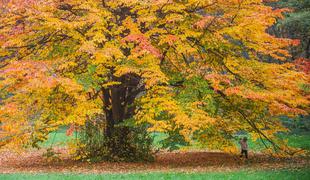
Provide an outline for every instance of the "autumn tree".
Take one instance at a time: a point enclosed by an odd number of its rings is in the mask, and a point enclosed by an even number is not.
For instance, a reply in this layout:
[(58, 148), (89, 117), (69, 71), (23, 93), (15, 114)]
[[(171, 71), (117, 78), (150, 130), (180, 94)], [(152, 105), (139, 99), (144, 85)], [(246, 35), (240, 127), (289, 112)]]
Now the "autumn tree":
[[(295, 44), (293, 40), (272, 36), (266, 32), (267, 28), (274, 24), (277, 18), (282, 18), (283, 9), (273, 9), (259, 0), (90, 0), (86, 1), (70, 0), (10, 0), (1, 2), (0, 35), (1, 55), (1, 92), (3, 96), (1, 114), (1, 145), (9, 146), (27, 144), (35, 145), (46, 138), (49, 132), (62, 125), (67, 125), (86, 130), (90, 141), (98, 134), (103, 135), (105, 139), (101, 147), (110, 157), (122, 160), (141, 155), (137, 152), (149, 150), (148, 145), (138, 145), (144, 140), (148, 141), (147, 135), (137, 140), (137, 132), (163, 132), (169, 135), (163, 142), (164, 147), (176, 148), (180, 144), (190, 144), (193, 140), (197, 140), (209, 148), (231, 151), (234, 147), (233, 140), (235, 134), (242, 130), (250, 133), (252, 138), (261, 140), (267, 147), (271, 146), (278, 152), (295, 153), (274, 135), (278, 132), (286, 130), (277, 118), (280, 115), (294, 116), (300, 114), (307, 114), (309, 102), (308, 95), (299, 85), (309, 83), (309, 77), (303, 72), (299, 72), (294, 64), (285, 61), (290, 56), (286, 47)], [(261, 56), (269, 56), (278, 60), (274, 62), (264, 61)], [(87, 131), (90, 125), (95, 126), (94, 131)], [(83, 149), (85, 141), (78, 145)], [(86, 148), (85, 156), (90, 155)]]
[[(278, 19), (276, 23), (269, 28), (269, 32), (277, 37), (282, 37), (288, 38), (295, 39), (296, 46), (290, 47), (289, 50), (292, 56), (287, 60), (294, 62), (299, 70), (309, 73), (310, 63), (310, 33), (309, 29), (310, 25), (310, 15), (309, 11), (310, 5), (310, 0), (281, 0), (274, 2), (266, 2), (266, 4), (271, 6), (274, 8), (285, 8), (288, 10), (284, 14), (284, 18)], [(286, 126), (290, 128), (297, 126), (307, 129), (307, 125), (309, 121), (309, 115), (305, 116), (301, 115), (297, 117), (298, 120), (291, 118), (283, 117), (283, 120), (286, 121)], [(303, 89), (309, 93), (309, 86), (305, 84), (306, 85), (301, 85)]]

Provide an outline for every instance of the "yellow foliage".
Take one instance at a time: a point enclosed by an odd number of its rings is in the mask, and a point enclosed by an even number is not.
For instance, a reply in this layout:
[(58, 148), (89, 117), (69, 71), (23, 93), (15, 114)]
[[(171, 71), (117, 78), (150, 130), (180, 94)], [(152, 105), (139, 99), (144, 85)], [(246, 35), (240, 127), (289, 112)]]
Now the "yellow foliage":
[[(137, 75), (140, 79), (136, 86), (143, 87), (131, 105), (135, 106), (134, 120), (138, 123), (147, 123), (151, 126), (149, 131), (178, 132), (189, 143), (194, 135), (210, 147), (233, 152), (231, 141), (226, 138), (242, 129), (251, 132), (256, 139), (262, 133), (271, 138), (274, 133), (287, 130), (273, 117), (280, 115), (294, 116), (298, 114), (307, 114), (309, 110), (309, 98), (305, 98), (306, 93), (300, 88), (301, 84), (309, 84), (309, 75), (296, 70), (294, 65), (285, 61), (290, 55), (286, 48), (293, 44), (293, 40), (275, 37), (265, 32), (278, 18), (282, 18), (282, 10), (275, 10), (265, 4), (260, 0), (191, 0), (183, 1), (161, 0), (111, 0), (107, 1), (91, 0), (83, 2), (79, 0), (62, 1), (58, 0), (32, 1), (27, 4), (22, 1), (9, 1), (5, 12), (0, 15), (0, 56), (5, 57), (1, 65), (1, 79), (0, 86), (4, 99), (0, 114), (1, 129), (5, 131), (0, 137), (9, 137), (9, 141), (18, 144), (34, 135), (40, 141), (45, 139), (48, 133), (61, 125), (75, 124), (83, 126), (88, 118), (101, 113), (106, 109), (111, 109), (112, 99), (103, 97), (106, 90), (111, 97), (112, 91), (118, 88), (138, 88), (121, 81), (121, 77), (131, 74)], [(199, 89), (198, 99), (188, 100), (184, 103), (176, 98), (178, 92), (190, 87), (194, 93), (196, 85)], [(198, 76), (201, 80), (193, 86), (172, 84), (177, 78), (187, 81)], [(262, 55), (271, 57), (282, 62), (278, 63), (263, 62)], [(199, 83), (208, 84), (201, 88)], [(124, 108), (129, 104), (123, 103)]]

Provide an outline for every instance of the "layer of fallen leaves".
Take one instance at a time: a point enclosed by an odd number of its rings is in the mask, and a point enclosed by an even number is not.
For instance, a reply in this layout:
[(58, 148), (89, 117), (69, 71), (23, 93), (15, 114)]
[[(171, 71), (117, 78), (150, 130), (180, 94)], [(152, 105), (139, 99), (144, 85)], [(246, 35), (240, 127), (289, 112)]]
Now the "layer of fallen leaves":
[(47, 150), (34, 150), (23, 153), (4, 152), (0, 152), (0, 173), (8, 173), (25, 172), (29, 173), (50, 172), (57, 172), (90, 173), (119, 173), (138, 172), (161, 171), (187, 172), (218, 171), (249, 170), (279, 169), (286, 168), (294, 169), (298, 168), (309, 167), (310, 163), (310, 157), (278, 158), (274, 158), (261, 154), (250, 154), (250, 158), (247, 160), (241, 158), (236, 155), (219, 152), (193, 151), (180, 152), (162, 152), (157, 154), (155, 162), (145, 163), (146, 162), (133, 163), (107, 162), (93, 163), (73, 161), (65, 154), (68, 154), (66, 148), (53, 150), (59, 155), (58, 158), (48, 162), (43, 155)]

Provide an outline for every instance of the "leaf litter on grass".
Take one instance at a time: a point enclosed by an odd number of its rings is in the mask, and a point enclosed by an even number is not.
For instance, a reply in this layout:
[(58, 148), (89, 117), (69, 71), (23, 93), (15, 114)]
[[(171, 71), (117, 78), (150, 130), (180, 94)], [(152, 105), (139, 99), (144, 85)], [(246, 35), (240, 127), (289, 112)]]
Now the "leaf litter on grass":
[(161, 152), (157, 154), (154, 162), (102, 162), (94, 163), (74, 161), (67, 154), (67, 149), (63, 147), (54, 150), (60, 155), (56, 160), (47, 161), (43, 155), (45, 151), (43, 149), (39, 150), (34, 150), (19, 154), (7, 151), (0, 153), (0, 173), (33, 172), (39, 173), (42, 172), (55, 172), (90, 173), (112, 173), (151, 172), (163, 171), (164, 172), (170, 171), (179, 172), (200, 172), (245, 170), (288, 169), (297, 169), (310, 166), (310, 157), (270, 158), (269, 156), (261, 154), (252, 154), (248, 160), (243, 159), (236, 155), (221, 152), (199, 151), (187, 151), (165, 152)]

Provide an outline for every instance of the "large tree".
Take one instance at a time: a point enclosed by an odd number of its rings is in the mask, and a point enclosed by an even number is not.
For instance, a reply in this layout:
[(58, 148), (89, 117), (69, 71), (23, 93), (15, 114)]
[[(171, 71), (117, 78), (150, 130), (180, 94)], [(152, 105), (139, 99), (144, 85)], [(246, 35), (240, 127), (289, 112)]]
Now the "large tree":
[[(302, 72), (298, 72), (293, 64), (285, 61), (290, 55), (286, 48), (297, 43), (293, 40), (275, 37), (265, 32), (278, 18), (282, 18), (282, 9), (273, 9), (259, 0), (89, 0), (85, 1), (73, 0), (10, 0), (1, 2), (0, 32), (1, 80), (2, 107), (1, 114), (1, 145), (18, 145), (28, 143), (36, 144), (39, 140), (44, 140), (49, 132), (62, 125), (84, 126), (86, 122), (94, 119), (101, 122), (105, 138), (122, 140), (130, 139), (130, 129), (118, 126), (127, 122), (146, 126), (148, 131), (164, 132), (170, 135), (162, 142), (167, 146), (174, 147), (179, 143), (189, 143), (193, 140), (198, 140), (211, 148), (231, 150), (233, 146), (233, 135), (243, 130), (250, 133), (253, 138), (260, 138), (266, 146), (271, 145), (277, 150), (288, 152), (288, 148), (278, 143), (274, 136), (278, 131), (287, 131), (276, 118), (280, 115), (294, 116), (307, 113), (309, 101), (300, 86), (309, 83), (309, 77)], [(123, 147), (114, 141), (107, 145), (114, 150)], [(270, 63), (260, 58), (267, 55), (277, 60)]]

